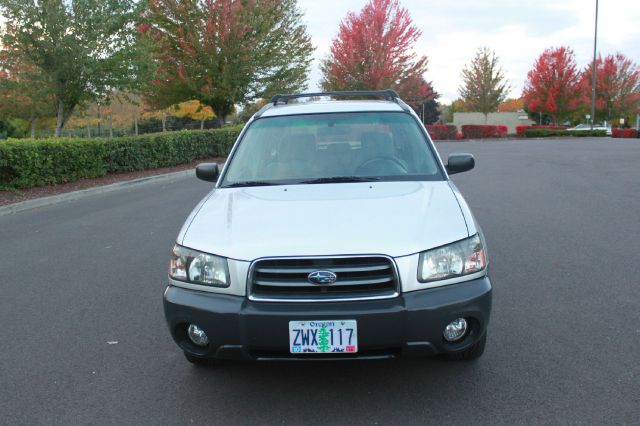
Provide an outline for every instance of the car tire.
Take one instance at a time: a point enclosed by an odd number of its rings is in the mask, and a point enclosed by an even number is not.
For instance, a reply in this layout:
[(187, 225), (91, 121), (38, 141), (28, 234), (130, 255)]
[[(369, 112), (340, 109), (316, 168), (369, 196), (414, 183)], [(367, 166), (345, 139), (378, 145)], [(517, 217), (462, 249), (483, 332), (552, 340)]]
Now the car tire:
[(184, 351), (184, 355), (187, 361), (197, 366), (210, 365), (213, 363), (210, 359), (197, 356), (191, 354)]
[(457, 352), (448, 354), (448, 359), (453, 360), (468, 361), (478, 359), (484, 352), (485, 347), (486, 343), (486, 332), (482, 338), (470, 347), (462, 351)]

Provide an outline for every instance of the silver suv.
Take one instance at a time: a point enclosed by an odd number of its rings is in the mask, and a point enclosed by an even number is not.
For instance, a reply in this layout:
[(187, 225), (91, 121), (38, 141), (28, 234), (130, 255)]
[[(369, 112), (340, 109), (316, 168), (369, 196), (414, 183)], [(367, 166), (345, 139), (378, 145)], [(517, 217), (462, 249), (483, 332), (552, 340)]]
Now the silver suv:
[[(395, 356), (444, 354), (455, 359), (474, 359), (483, 354), (491, 306), (491, 285), (487, 275), (488, 257), (484, 237), (464, 199), (448, 175), (473, 169), (475, 159), (469, 154), (451, 154), (445, 166), (416, 114), (392, 91), (277, 95), (246, 124), (221, 172), (214, 162), (197, 166), (196, 176), (216, 184), (210, 193), (196, 206), (180, 232), (170, 260), (169, 283), (164, 294), (165, 315), (172, 335), (190, 362), (199, 363), (213, 359), (279, 360), (286, 359), (390, 358)], [(333, 100), (317, 101), (318, 97), (329, 97)], [(378, 96), (383, 100), (361, 100)], [(313, 101), (298, 102), (304, 96)]]

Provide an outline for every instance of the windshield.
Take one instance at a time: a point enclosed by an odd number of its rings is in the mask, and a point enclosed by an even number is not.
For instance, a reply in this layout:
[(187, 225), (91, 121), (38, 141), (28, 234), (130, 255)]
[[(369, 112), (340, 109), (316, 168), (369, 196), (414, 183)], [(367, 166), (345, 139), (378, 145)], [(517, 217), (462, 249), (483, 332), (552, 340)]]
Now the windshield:
[(407, 113), (377, 112), (371, 113), (313, 114), (262, 118), (251, 123), (230, 162), (222, 187), (278, 184), (352, 182), (381, 180), (385, 181), (402, 180), (443, 180), (436, 160), (417, 122)]

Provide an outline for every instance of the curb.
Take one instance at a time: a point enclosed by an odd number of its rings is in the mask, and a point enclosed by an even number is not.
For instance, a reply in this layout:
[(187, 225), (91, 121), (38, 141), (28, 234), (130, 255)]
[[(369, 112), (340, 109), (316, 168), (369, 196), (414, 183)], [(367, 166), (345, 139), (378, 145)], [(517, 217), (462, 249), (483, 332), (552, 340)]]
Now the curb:
[(0, 206), (0, 216), (8, 215), (20, 212), (69, 201), (73, 201), (93, 195), (112, 192), (127, 187), (140, 185), (189, 176), (194, 176), (194, 168), (177, 172), (168, 173), (129, 180), (106, 185), (98, 186), (81, 190), (50, 196), (32, 199), (3, 206)]

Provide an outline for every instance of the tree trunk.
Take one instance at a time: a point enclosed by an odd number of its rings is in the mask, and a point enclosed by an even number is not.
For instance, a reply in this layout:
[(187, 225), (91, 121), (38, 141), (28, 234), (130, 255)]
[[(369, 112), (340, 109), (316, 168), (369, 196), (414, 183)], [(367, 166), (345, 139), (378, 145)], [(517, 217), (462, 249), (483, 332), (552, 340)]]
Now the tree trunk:
[(167, 118), (166, 113), (163, 113), (162, 118), (162, 132), (166, 132), (166, 122)]
[(109, 120), (109, 137), (112, 138), (113, 138), (113, 125), (111, 117)]
[(62, 128), (64, 124), (64, 104), (63, 102), (60, 98), (57, 102), (57, 113), (56, 122), (55, 137), (60, 137), (61, 135)]
[(87, 138), (91, 138), (91, 133), (90, 124), (88, 121), (86, 129), (87, 131)]
[(102, 136), (101, 132), (102, 128), (102, 114), (101, 109), (99, 104), (98, 106), (98, 120), (99, 118), (98, 127), (98, 137), (100, 137)]
[(225, 123), (225, 118), (227, 117), (220, 115), (222, 116), (219, 116), (218, 120), (220, 128), (222, 128), (223, 127)]
[(200, 123), (200, 129), (202, 130), (204, 129), (204, 125), (205, 121), (203, 118)]
[(138, 119), (137, 114), (134, 118), (134, 122), (135, 134), (137, 137), (139, 134), (138, 123)]
[(35, 139), (36, 131), (36, 118), (33, 114), (30, 121), (31, 137), (32, 141), (33, 140)]
[(488, 119), (488, 113), (484, 113), (484, 124), (487, 125)]

